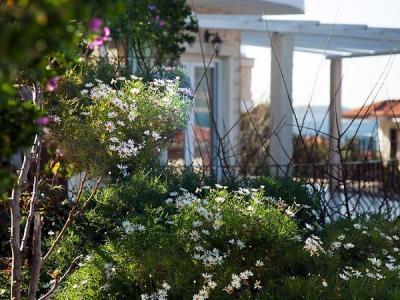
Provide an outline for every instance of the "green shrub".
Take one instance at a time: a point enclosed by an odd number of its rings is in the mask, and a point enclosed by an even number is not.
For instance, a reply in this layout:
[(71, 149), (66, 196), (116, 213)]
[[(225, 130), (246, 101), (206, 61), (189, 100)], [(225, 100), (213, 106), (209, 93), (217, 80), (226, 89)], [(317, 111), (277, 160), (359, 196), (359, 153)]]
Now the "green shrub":
[[(110, 74), (117, 75), (118, 71), (110, 64), (105, 63), (95, 67), (85, 67), (89, 72), (84, 77), (73, 72), (64, 78), (53, 104), (50, 117), (51, 124), (52, 140), (64, 151), (64, 156), (80, 170), (89, 171), (93, 176), (110, 175), (115, 178), (126, 176), (136, 170), (153, 165), (161, 150), (168, 140), (173, 137), (177, 130), (183, 129), (186, 125), (192, 106), (193, 95), (189, 89), (181, 88), (179, 79), (168, 80), (156, 79), (150, 82), (146, 82), (136, 76), (110, 78)], [(104, 79), (92, 78), (96, 73), (101, 74)]]
[(367, 215), (354, 220), (341, 220), (325, 227), (323, 238), (326, 252), (316, 259), (315, 271), (320, 273), (327, 285), (323, 295), (324, 299), (400, 299), (400, 289), (399, 274), (400, 268), (400, 225), (398, 221), (389, 221), (380, 216), (371, 216)]
[(242, 189), (232, 193), (222, 188), (203, 192), (204, 196), (200, 198), (184, 190), (179, 196), (174, 193), (167, 199), (165, 208), (145, 209), (142, 215), (131, 214), (120, 220), (119, 238), (109, 241), (95, 252), (91, 261), (73, 275), (66, 286), (58, 295), (58, 299), (118, 299), (139, 299), (141, 294), (166, 293), (173, 299), (191, 299), (195, 293), (199, 296), (209, 294), (211, 298), (220, 299), (239, 297), (251, 299), (264, 299), (279, 291), (286, 279), (304, 269), (304, 263), (307, 257), (302, 244), (297, 239), (298, 229), (295, 221), (286, 213), (290, 208), (282, 202), (266, 201), (263, 190), (250, 190)]

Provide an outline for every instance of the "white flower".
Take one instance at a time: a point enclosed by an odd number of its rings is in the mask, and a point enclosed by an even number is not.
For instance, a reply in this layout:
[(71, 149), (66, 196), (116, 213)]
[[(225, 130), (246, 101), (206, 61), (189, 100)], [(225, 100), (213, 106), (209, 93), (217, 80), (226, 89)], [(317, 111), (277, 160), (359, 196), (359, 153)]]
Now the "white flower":
[(116, 122), (119, 126), (125, 126), (125, 123), (123, 121), (119, 120)]
[(264, 264), (261, 260), (257, 260), (255, 265), (256, 267), (260, 267), (264, 266)]
[(235, 287), (233, 288), (239, 289), (241, 286), (241, 280), (239, 276), (235, 274), (232, 274), (232, 279), (231, 283), (232, 287)]
[(361, 225), (357, 223), (356, 222), (353, 226), (354, 228), (358, 230), (361, 229)]
[(174, 202), (175, 201), (171, 198), (169, 198), (165, 200), (165, 203), (170, 204)]
[(234, 289), (232, 285), (227, 285), (229, 286), (226, 286), (223, 290), (227, 292), (228, 294), (232, 294), (234, 291)]
[(308, 230), (313, 231), (314, 229), (315, 228), (311, 225), (307, 223), (305, 223), (305, 225)]
[(109, 132), (113, 132), (115, 129), (115, 127), (113, 123), (109, 121), (107, 122), (106, 122), (105, 126), (107, 131)]
[(373, 265), (379, 268), (382, 264), (381, 260), (373, 257), (374, 258), (368, 258), (368, 259), (372, 264)]
[(51, 116), (50, 117), (50, 121), (56, 124), (60, 124), (61, 122), (61, 118), (59, 116), (53, 115)]
[(169, 284), (164, 281), (162, 285), (162, 286), (164, 290), (169, 290), (171, 287)]
[(119, 143), (120, 142), (118, 138), (116, 137), (111, 137), (110, 140), (110, 142), (115, 143)]
[(225, 200), (225, 198), (221, 197), (216, 197), (215, 200), (217, 203), (223, 203)]
[(351, 243), (347, 243), (342, 246), (346, 249), (350, 249), (355, 247), (355, 245)]
[(200, 221), (193, 221), (192, 226), (194, 227), (198, 227), (202, 225), (203, 223)]
[(80, 90), (82, 91), (80, 92), (82, 96), (86, 95), (90, 92), (86, 89), (82, 89), (84, 90)]
[(342, 273), (340, 273), (339, 276), (340, 278), (346, 281), (350, 278), (349, 277)]
[(236, 243), (239, 248), (242, 249), (246, 247), (243, 241), (239, 240), (237, 240)]
[(343, 234), (340, 235), (336, 238), (340, 241), (343, 241), (345, 239), (345, 235)]
[(340, 241), (336, 241), (331, 244), (331, 249), (334, 250), (339, 248), (343, 245), (342, 244)]
[(191, 239), (195, 241), (199, 240), (200, 239), (200, 235), (198, 231), (196, 230), (192, 230), (190, 233)]
[(256, 280), (254, 285), (254, 289), (258, 290), (262, 289), (261, 282), (258, 280)]
[(117, 116), (116, 112), (110, 111), (112, 112), (110, 112), (106, 115), (110, 118), (115, 118)]
[(253, 274), (251, 271), (246, 270), (246, 271), (240, 273), (240, 279), (245, 280), (246, 280), (250, 277), (254, 275)]
[(322, 286), (324, 287), (328, 287), (328, 284), (324, 278), (322, 281)]
[(295, 212), (289, 207), (285, 210), (285, 212), (288, 216), (293, 217), (295, 216)]
[(315, 256), (313, 255), (319, 256), (320, 252), (324, 253), (325, 252), (323, 248), (322, 247), (323, 244), (320, 238), (314, 235), (312, 235), (306, 239), (305, 244), (303, 248), (308, 252), (309, 252), (310, 256)]
[(218, 284), (214, 281), (210, 280), (206, 283), (208, 283), (208, 287), (211, 289), (215, 289), (217, 285)]
[(175, 192), (171, 192), (170, 195), (172, 197), (178, 196), (180, 194), (178, 192), (174, 191)]
[(160, 139), (161, 137), (159, 133), (153, 131), (152, 134), (151, 134), (154, 139), (155, 141), (156, 139), (156, 141)]
[(87, 88), (90, 88), (94, 86), (94, 84), (89, 82), (90, 83), (86, 83), (83, 85)]
[(138, 88), (133, 88), (132, 87), (131, 92), (133, 95), (139, 94), (141, 90)]

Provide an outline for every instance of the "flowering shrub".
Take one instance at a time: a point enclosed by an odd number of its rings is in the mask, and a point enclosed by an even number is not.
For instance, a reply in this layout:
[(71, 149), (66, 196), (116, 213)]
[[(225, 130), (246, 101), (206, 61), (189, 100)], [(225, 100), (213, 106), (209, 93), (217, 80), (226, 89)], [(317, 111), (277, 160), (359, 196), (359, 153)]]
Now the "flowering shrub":
[(81, 169), (88, 170), (95, 175), (109, 174), (125, 176), (138, 167), (151, 164), (169, 138), (172, 138), (175, 132), (185, 127), (192, 107), (193, 96), (190, 90), (179, 87), (179, 77), (172, 80), (155, 80), (146, 84), (141, 78), (131, 76), (130, 78), (120, 77), (112, 79), (108, 84), (98, 79), (91, 82), (82, 82), (79, 96), (61, 98), (59, 104), (50, 117), (52, 136), (70, 160), (79, 164)]
[(266, 200), (262, 189), (240, 189), (234, 192), (229, 192), (219, 185), (216, 189), (203, 188), (192, 194), (183, 189), (178, 192), (171, 193), (163, 208), (147, 209), (142, 216), (128, 215), (121, 221), (119, 226), (120, 238), (109, 242), (94, 253), (79, 271), (73, 276), (59, 296), (60, 299), (96, 299), (114, 297), (121, 299), (164, 299), (168, 298), (181, 299), (220, 299), (240, 297), (255, 299), (264, 299), (279, 290), (284, 278), (294, 275), (308, 257), (298, 236), (299, 232), (295, 220), (290, 216), (294, 209), (280, 201)]
[[(321, 276), (310, 276), (318, 280), (323, 289), (319, 296), (324, 299), (329, 298), (340, 299), (400, 299), (400, 286), (399, 282), (400, 272), (400, 227), (398, 221), (387, 221), (383, 217), (367, 215), (353, 221), (345, 220), (326, 226), (323, 235), (323, 249), (320, 253), (321, 255), (315, 258), (316, 267), (313, 273)], [(311, 277), (308, 281), (314, 281)]]
[(323, 228), (314, 223), (299, 227), (295, 217), (304, 207), (287, 206), (283, 201), (265, 197), (265, 189), (241, 189), (231, 192), (225, 187), (217, 185), (213, 190), (206, 186), (192, 193), (184, 189), (170, 193), (163, 207), (145, 209), (140, 215), (128, 213), (118, 221), (118, 227), (108, 228), (113, 232), (107, 242), (91, 253), (81, 267), (71, 278), (58, 295), (58, 299), (280, 299), (370, 299), (398, 299), (400, 294), (399, 273), (400, 232), (398, 222), (389, 221), (376, 217), (367, 217), (352, 221), (347, 220), (328, 225)]

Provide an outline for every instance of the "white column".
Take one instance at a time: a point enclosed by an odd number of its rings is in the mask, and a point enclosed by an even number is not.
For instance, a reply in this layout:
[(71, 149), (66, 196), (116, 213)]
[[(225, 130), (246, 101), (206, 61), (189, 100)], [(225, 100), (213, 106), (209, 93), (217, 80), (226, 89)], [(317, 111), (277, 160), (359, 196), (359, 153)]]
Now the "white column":
[(331, 175), (329, 184), (332, 192), (336, 191), (338, 187), (337, 185), (338, 183), (336, 179), (331, 177), (340, 178), (341, 174), (340, 157), (339, 150), (340, 148), (339, 137), (341, 130), (342, 112), (341, 108), (342, 96), (342, 62), (341, 58), (331, 59), (330, 72), (330, 96), (329, 119), (329, 134), (330, 138), (329, 145), (330, 145), (329, 154), (330, 171)]
[(188, 124), (188, 126), (184, 132), (184, 158), (185, 166), (188, 167), (192, 166), (194, 158), (195, 146), (194, 125), (194, 111), (192, 111)]
[[(284, 34), (273, 33), (271, 39), (271, 89), (270, 106), (269, 110), (270, 114), (270, 126), (271, 134), (269, 146), (271, 171), (271, 175), (276, 175), (281, 177), (289, 174), (289, 165), (293, 152), (293, 144), (292, 140), (293, 136), (293, 117), (291, 105), (292, 95), (292, 82), (293, 60), (294, 43), (293, 36)], [(273, 165), (279, 165), (279, 168)]]

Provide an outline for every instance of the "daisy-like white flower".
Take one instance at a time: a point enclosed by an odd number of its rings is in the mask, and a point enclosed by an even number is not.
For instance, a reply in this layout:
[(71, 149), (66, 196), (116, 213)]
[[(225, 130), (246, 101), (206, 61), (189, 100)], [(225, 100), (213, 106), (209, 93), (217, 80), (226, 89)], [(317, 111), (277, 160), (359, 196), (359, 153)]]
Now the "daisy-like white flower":
[(256, 267), (260, 267), (264, 266), (264, 264), (261, 260), (257, 260), (255, 265)]
[(349, 277), (342, 273), (340, 273), (339, 276), (342, 280), (346, 281), (350, 278)]
[(161, 137), (162, 136), (158, 133), (154, 131), (151, 133), (151, 134), (155, 141), (156, 139), (156, 141), (159, 140)]
[(106, 121), (105, 127), (108, 132), (113, 132), (115, 129), (115, 124), (114, 126), (113, 122), (109, 121), (107, 123)]
[(262, 289), (261, 282), (258, 280), (256, 280), (254, 284), (254, 289), (258, 290)]
[(171, 287), (169, 284), (164, 281), (162, 285), (163, 289), (168, 291)]
[(237, 240), (236, 243), (239, 248), (242, 249), (246, 247), (243, 241), (239, 240)]
[(314, 229), (315, 228), (311, 225), (307, 223), (305, 223), (305, 226), (308, 230), (313, 231)]
[(322, 286), (324, 287), (328, 287), (328, 284), (324, 278), (322, 281)]
[(112, 111), (110, 112), (106, 115), (110, 118), (115, 118), (117, 116), (116, 112)]
[(141, 90), (138, 88), (133, 88), (132, 87), (131, 92), (133, 95), (139, 94)]
[(355, 245), (351, 243), (347, 243), (342, 246), (346, 249), (351, 249), (355, 247)]

